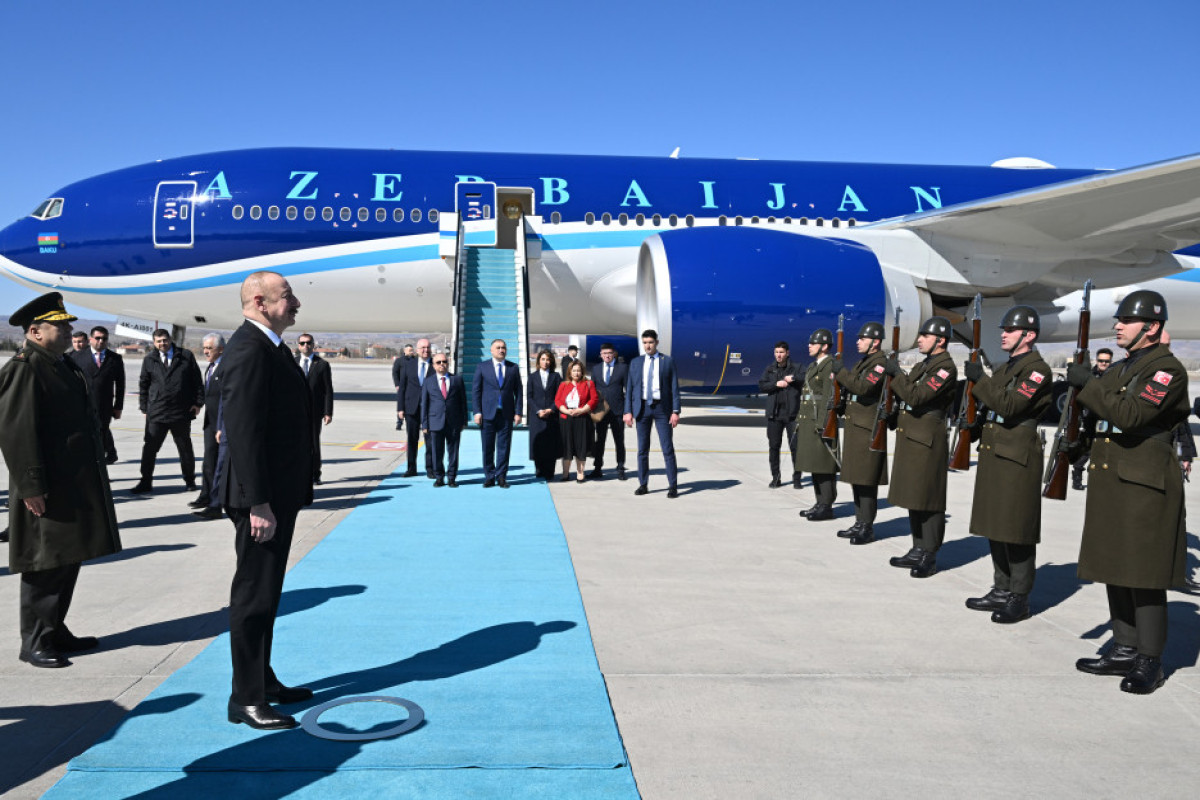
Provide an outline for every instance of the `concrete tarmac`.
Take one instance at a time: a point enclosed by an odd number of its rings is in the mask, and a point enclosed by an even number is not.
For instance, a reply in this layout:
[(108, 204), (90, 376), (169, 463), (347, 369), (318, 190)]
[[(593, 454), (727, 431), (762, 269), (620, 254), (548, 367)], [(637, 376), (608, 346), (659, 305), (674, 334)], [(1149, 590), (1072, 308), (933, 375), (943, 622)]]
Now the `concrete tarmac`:
[[(1005, 627), (962, 605), (992, 585), (986, 541), (967, 534), (975, 472), (951, 474), (947, 538), (935, 577), (920, 581), (886, 562), (909, 548), (906, 513), (881, 502), (876, 543), (856, 548), (834, 534), (853, 521), (849, 487), (839, 483), (838, 520), (810, 524), (796, 514), (813, 503), (812, 487), (770, 489), (761, 401), (691, 400), (676, 435), (682, 496), (670, 501), (655, 446), (649, 496), (635, 497), (636, 480), (616, 481), (611, 442), (604, 481), (553, 483), (552, 491), (569, 543), (602, 671), (639, 789), (645, 798), (928, 797), (932, 798), (1174, 796), (1191, 790), (1200, 772), (1186, 747), (1200, 721), (1200, 610), (1195, 596), (1171, 591), (1167, 684), (1148, 698), (1119, 692), (1119, 678), (1085, 675), (1074, 670), (1074, 659), (1093, 655), (1109, 638), (1104, 588), (1074, 577), (1086, 492), (1071, 492), (1065, 502), (1045, 501), (1032, 619)], [(222, 632), (233, 560), (231, 523), (192, 518), (171, 441), (163, 446), (153, 496), (134, 497), (143, 420), (131, 395), (124, 419), (113, 424), (122, 461), (111, 469), (125, 552), (84, 566), (68, 623), (78, 635), (99, 635), (103, 645), (62, 670), (37, 670), (17, 660), (17, 577), (0, 571), (0, 656), (0, 791), (16, 798), (37, 797), (61, 776), (69, 759), (85, 750), (163, 680)], [(362, 440), (398, 441), (388, 364), (334, 364), (335, 420), (322, 434), (326, 481), (298, 523), (293, 563), (319, 542), (377, 482), (401, 462), (399, 452), (351, 450)], [(635, 433), (627, 431), (628, 467), (635, 467)], [(1189, 518), (1199, 510), (1189, 484)]]

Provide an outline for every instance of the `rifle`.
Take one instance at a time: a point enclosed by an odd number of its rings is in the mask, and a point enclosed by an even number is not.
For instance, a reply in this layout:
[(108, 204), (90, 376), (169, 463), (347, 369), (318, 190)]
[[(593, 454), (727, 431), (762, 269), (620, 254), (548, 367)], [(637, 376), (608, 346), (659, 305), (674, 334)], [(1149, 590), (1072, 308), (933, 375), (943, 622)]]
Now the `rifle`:
[[(868, 450), (875, 452), (886, 452), (887, 446), (887, 433), (889, 422), (895, 410), (895, 396), (891, 386), (891, 376), (885, 373), (880, 400), (877, 406), (876, 420), (872, 440)], [(898, 357), (900, 330), (899, 320), (902, 309), (897, 306), (894, 311), (894, 323), (892, 331), (891, 350), (891, 358)]]
[[(1042, 496), (1048, 499), (1066, 500), (1068, 473), (1071, 466), (1069, 452), (1078, 440), (1080, 432), (1080, 410), (1074, 387), (1068, 387), (1063, 409), (1053, 442), (1051, 457), (1044, 475), (1045, 486)], [(1077, 336), (1077, 347), (1073, 363), (1083, 364), (1088, 357), (1088, 338), (1090, 323), (1090, 294), (1094, 283), (1090, 279), (1085, 282)]]
[[(949, 469), (968, 471), (970, 466), (970, 452), (971, 436), (970, 431), (976, 423), (977, 411), (977, 402), (972, 393), (974, 382), (968, 380), (965, 387), (958, 417), (957, 426), (949, 464)], [(981, 294), (976, 294), (971, 317), (972, 325), (972, 347), (969, 360), (975, 362), (979, 361), (981, 341)]]
[[(837, 410), (841, 400), (841, 385), (834, 379), (833, 384), (833, 392), (825, 424), (821, 438), (828, 441), (835, 441), (837, 437), (838, 427)], [(843, 356), (844, 338), (844, 314), (840, 314), (838, 320), (835, 359), (839, 359)]]

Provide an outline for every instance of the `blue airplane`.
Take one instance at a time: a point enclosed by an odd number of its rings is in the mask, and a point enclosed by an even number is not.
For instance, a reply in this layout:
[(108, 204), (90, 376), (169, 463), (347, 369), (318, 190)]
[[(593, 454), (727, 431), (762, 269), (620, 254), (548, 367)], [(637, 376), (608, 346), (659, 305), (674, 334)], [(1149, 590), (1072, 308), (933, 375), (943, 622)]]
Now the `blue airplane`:
[(697, 159), (282, 148), (221, 152), (160, 161), (92, 177), (62, 188), (0, 233), (0, 268), (10, 279), (37, 290), (59, 290), (71, 302), (159, 325), (234, 328), (241, 320), (237, 286), (251, 272), (268, 268), (286, 275), (303, 303), (299, 324), (313, 331), (450, 330), (454, 318), (456, 258), (463, 245), (520, 251), (527, 277), (528, 332), (586, 335), (590, 351), (601, 341), (655, 328), (691, 391), (752, 392), (779, 338), (802, 344), (815, 327), (833, 328), (842, 314), (851, 339), (863, 320), (890, 322), (900, 308), (902, 341), (909, 344), (923, 319), (941, 312), (967, 333), (966, 310), (973, 295), (982, 292), (984, 327), (995, 327), (1004, 310), (1020, 301), (1042, 312), (1044, 342), (1074, 339), (1083, 283), (1093, 279), (1093, 334), (1104, 335), (1119, 299), (1134, 288), (1152, 288), (1166, 295), (1176, 338), (1200, 338), (1200, 247), (1200, 155), (1118, 171), (1056, 169), (1031, 159), (1014, 159), (983, 167)]

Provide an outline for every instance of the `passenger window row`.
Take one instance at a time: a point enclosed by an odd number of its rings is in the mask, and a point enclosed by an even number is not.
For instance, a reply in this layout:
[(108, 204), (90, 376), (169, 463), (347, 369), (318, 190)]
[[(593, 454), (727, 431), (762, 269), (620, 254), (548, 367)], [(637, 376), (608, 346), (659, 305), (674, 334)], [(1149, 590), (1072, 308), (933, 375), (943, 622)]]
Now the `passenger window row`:
[[(827, 221), (819, 217), (811, 221), (805, 217), (794, 219), (790, 216), (779, 219), (773, 216), (763, 219), (757, 216), (747, 219), (741, 216), (732, 217), (734, 226), (783, 223), (787, 225), (796, 224), (804, 226), (811, 224), (821, 228)], [(663, 227), (664, 216), (656, 214), (648, 219), (653, 227)], [(673, 214), (666, 218), (668, 227), (679, 227), (680, 217)], [(632, 219), (635, 226), (644, 226), (648, 218), (643, 214), (638, 214)], [(586, 212), (584, 219), (585, 224), (592, 225), (596, 223), (598, 217), (592, 212)], [(629, 225), (630, 215), (623, 213), (617, 216), (617, 223), (622, 226)], [(607, 226), (612, 224), (613, 216), (609, 213), (603, 213), (600, 217), (600, 223)], [(694, 227), (696, 220), (695, 215), (688, 215), (682, 219), (685, 227)], [(562, 223), (561, 213), (556, 211), (550, 215), (550, 223), (556, 225)], [(730, 217), (722, 215), (717, 218), (717, 226), (725, 226), (729, 224)], [(843, 221), (839, 218), (832, 218), (828, 221), (831, 227), (842, 227)], [(848, 227), (854, 227), (857, 223), (856, 219), (851, 218), (843, 222)]]
[[(367, 207), (359, 207), (356, 212), (349, 207), (342, 207), (336, 211), (337, 218), (344, 222), (350, 222), (356, 217), (358, 222), (366, 222), (371, 219), (372, 215)], [(247, 216), (252, 220), (260, 220), (264, 214), (261, 205), (251, 205), (247, 211), (241, 203), (233, 206), (232, 215), (235, 220), (240, 220)], [(329, 222), (335, 220), (335, 211), (333, 207), (326, 206), (319, 211), (323, 221)], [(374, 210), (374, 221), (382, 223), (388, 221), (389, 215), (387, 209), (381, 207)], [(280, 206), (273, 205), (266, 208), (266, 215), (269, 220), (279, 220), (281, 213)], [(297, 220), (301, 213), (296, 206), (289, 206), (282, 212), (288, 220)], [(394, 208), (390, 216), (395, 223), (405, 222), (406, 217), (404, 208)], [(305, 221), (312, 221), (316, 219), (318, 212), (314, 206), (308, 206), (302, 211)], [(420, 222), (424, 215), (421, 209), (413, 208), (408, 213), (407, 218), (414, 223)], [(437, 222), (439, 215), (438, 209), (430, 209), (427, 216), (430, 222)]]

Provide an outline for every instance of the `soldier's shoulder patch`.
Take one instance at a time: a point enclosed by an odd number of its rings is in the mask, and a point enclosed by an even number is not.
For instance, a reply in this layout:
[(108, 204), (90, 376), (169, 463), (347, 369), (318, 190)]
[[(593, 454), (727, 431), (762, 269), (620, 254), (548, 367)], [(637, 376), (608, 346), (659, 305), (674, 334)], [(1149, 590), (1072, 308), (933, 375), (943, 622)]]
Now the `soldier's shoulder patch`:
[(943, 368), (938, 370), (936, 374), (939, 378), (944, 379), (948, 378), (949, 374), (948, 370)]
[(1152, 380), (1144, 386), (1139, 394), (1139, 398), (1150, 402), (1156, 406), (1160, 406), (1167, 394), (1167, 389), (1158, 389)]
[(1165, 371), (1158, 371), (1152, 378), (1153, 381), (1165, 386), (1169, 386), (1173, 378), (1171, 374)]
[(882, 364), (877, 364), (873, 369), (874, 372), (878, 373), (882, 373), (886, 370)]
[(1032, 398), (1036, 393), (1039, 387), (1035, 384), (1033, 384), (1026, 380), (1021, 383), (1017, 388), (1018, 393), (1027, 398)]
[(883, 374), (881, 368), (880, 370), (868, 372), (865, 377), (868, 382), (873, 385), (877, 383), (881, 380)]
[(1029, 380), (1031, 380), (1038, 384), (1042, 383), (1046, 376), (1041, 373), (1033, 370), (1029, 376)]

